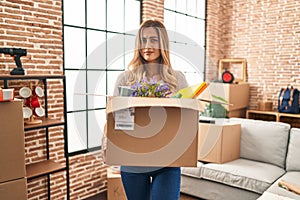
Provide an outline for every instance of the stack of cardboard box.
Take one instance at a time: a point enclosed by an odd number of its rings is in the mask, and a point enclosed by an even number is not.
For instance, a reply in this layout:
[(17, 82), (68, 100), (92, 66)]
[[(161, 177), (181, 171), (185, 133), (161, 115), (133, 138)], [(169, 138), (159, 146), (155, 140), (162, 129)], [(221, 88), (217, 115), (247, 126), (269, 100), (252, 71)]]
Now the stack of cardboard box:
[(22, 108), (22, 101), (11, 101), (9, 102), (0, 102), (0, 168), (0, 199), (7, 200), (27, 200), (27, 183), (25, 173), (24, 134), (24, 128)]

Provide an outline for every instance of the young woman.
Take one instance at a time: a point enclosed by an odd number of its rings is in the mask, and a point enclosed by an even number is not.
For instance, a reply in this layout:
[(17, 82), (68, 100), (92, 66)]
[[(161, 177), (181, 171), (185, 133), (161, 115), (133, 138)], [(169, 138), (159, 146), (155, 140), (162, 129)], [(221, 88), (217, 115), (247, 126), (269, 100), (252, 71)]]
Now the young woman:
[[(140, 81), (146, 77), (147, 79), (154, 78), (157, 80), (161, 80), (169, 85), (170, 92), (175, 93), (180, 89), (188, 86), (186, 79), (183, 73), (178, 71), (173, 70), (170, 62), (169, 45), (169, 38), (165, 27), (161, 22), (153, 20), (149, 20), (142, 23), (136, 37), (136, 46), (133, 58), (129, 65), (129, 69), (118, 76), (114, 91), (114, 97), (119, 95), (118, 86), (130, 86)], [(175, 200), (179, 199), (180, 193), (180, 167), (166, 167), (162, 168), (154, 167), (143, 167), (121, 166), (121, 174), (122, 180), (128, 200)]]

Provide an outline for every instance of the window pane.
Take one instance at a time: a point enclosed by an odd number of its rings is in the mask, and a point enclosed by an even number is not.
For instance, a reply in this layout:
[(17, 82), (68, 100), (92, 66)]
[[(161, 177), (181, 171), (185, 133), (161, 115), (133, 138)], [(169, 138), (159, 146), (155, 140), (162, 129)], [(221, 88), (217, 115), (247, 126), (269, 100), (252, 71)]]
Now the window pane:
[(140, 15), (140, 2), (136, 0), (125, 0), (125, 32), (126, 32), (138, 29), (139, 27), (140, 22), (140, 18), (138, 17), (136, 17)]
[[(171, 43), (170, 50), (171, 48), (171, 58), (172, 66), (176, 69), (185, 72), (194, 72), (201, 75), (204, 71), (204, 52), (203, 47), (193, 45), (189, 45), (178, 43)], [(203, 80), (203, 77), (200, 79)]]
[(64, 11), (63, 9), (64, 19), (64, 24), (79, 26), (84, 27), (85, 25), (85, 0), (75, 0), (77, 1), (71, 0), (65, 0), (63, 1), (63, 5)]
[(107, 2), (107, 30), (109, 31), (124, 32), (124, 1), (118, 0), (110, 0), (108, 1)]
[[(196, 4), (197, 0), (187, 0), (187, 14), (192, 16), (196, 16), (197, 2)], [(203, 2), (205, 2), (204, 0)]]
[[(88, 109), (103, 108), (105, 108), (106, 104), (106, 72), (104, 71), (88, 71), (87, 75), (88, 77), (88, 93), (91, 94), (97, 94), (95, 95), (89, 95), (88, 98)], [(100, 95), (105, 95), (103, 96), (98, 96)]]
[(172, 55), (173, 59), (175, 60), (175, 64), (173, 66), (174, 69), (181, 71), (185, 74), (187, 80), (189, 85), (191, 85), (204, 81), (202, 73), (203, 72), (198, 70), (196, 65), (195, 67), (192, 62), (191, 64), (187, 59), (186, 57), (182, 57), (177, 55)]
[(176, 20), (174, 19), (176, 19), (175, 12), (170, 11), (166, 10), (165, 9), (164, 18), (164, 23), (166, 28), (168, 32), (168, 34), (170, 41), (175, 41), (175, 30), (176, 32), (175, 24)]
[(120, 73), (122, 73), (122, 71), (110, 71), (108, 72), (107, 73), (107, 81), (109, 84), (107, 85), (108, 89), (108, 90), (107, 94), (111, 96), (113, 95), (114, 90), (116, 81)]
[(117, 34), (107, 33), (107, 69), (111, 70), (114, 69), (118, 69), (122, 70), (125, 68), (124, 63), (124, 35), (120, 34)]
[(87, 144), (86, 121), (86, 112), (78, 112), (74, 113), (69, 113), (67, 117), (68, 119), (68, 148), (69, 152), (72, 152), (82, 150), (87, 148)]
[(198, 44), (196, 45), (199, 45), (203, 47), (205, 46), (205, 21), (203, 20), (201, 20), (191, 17), (186, 18), (188, 19), (187, 27), (187, 31), (188, 35), (186, 35)]
[(64, 27), (64, 49), (65, 55), (64, 53), (65, 64), (65, 68), (71, 69), (70, 68), (76, 69), (85, 68), (85, 63), (84, 65), (85, 59), (85, 30), (83, 29), (68, 27)]
[(197, 0), (197, 5), (196, 16), (202, 19), (205, 19), (206, 17), (205, 18), (206, 14), (206, 1), (202, 0)]
[[(175, 3), (170, 0), (166, 0), (164, 13), (165, 17), (165, 25), (168, 29), (172, 29), (171, 27), (175, 27), (174, 33), (169, 34), (170, 38), (171, 62), (175, 69), (183, 71), (185, 74), (190, 85), (204, 80), (205, 54), (205, 13), (205, 9), (206, 0), (176, 0), (176, 10), (168, 8), (168, 3)], [(172, 39), (171, 35), (175, 35), (174, 40)], [(168, 32), (172, 32), (171, 30)]]
[(87, 56), (88, 54), (87, 61), (87, 69), (102, 69), (102, 70), (106, 69), (106, 33), (102, 31), (87, 30)]
[(106, 121), (106, 111), (104, 110), (94, 110), (96, 111), (92, 111), (88, 112), (88, 147), (91, 148), (96, 147), (101, 145), (101, 142), (103, 135), (104, 126)]
[[(187, 25), (186, 16), (181, 14), (177, 14), (176, 17), (176, 32), (182, 34), (184, 36), (186, 36)], [(182, 42), (182, 43), (186, 41), (182, 40), (182, 37), (180, 37), (180, 39), (176, 37), (176, 41), (178, 42)]]
[(129, 35), (125, 35), (125, 68), (126, 70), (128, 66), (132, 59), (134, 54), (135, 44), (135, 40), (136, 36)]
[(177, 11), (182, 13), (186, 13), (186, 0), (177, 0), (176, 3), (176, 9)]
[[(84, 71), (65, 70), (66, 80), (66, 84), (67, 90), (66, 88), (67, 100), (67, 110), (70, 111), (82, 110), (86, 108), (86, 96), (84, 95), (86, 92), (86, 72)], [(83, 94), (82, 95), (78, 95), (81, 94)]]
[(87, 27), (92, 28), (100, 29), (105, 30), (106, 28), (106, 1), (104, 0), (87, 0)]
[(205, 34), (206, 30), (205, 25), (205, 20), (200, 20), (199, 23), (199, 28), (198, 32), (199, 31), (198, 33), (199, 43), (198, 42), (199, 45), (204, 47), (205, 45)]
[(164, 7), (168, 9), (174, 10), (177, 8), (175, 6), (176, 0), (165, 0), (164, 3)]

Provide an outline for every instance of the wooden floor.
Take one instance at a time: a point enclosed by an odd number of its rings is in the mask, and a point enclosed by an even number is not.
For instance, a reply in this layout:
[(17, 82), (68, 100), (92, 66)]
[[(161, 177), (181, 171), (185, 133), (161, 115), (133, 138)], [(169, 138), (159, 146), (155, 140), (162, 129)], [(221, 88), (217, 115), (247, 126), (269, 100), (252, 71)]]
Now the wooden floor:
[[(86, 200), (107, 200), (107, 196), (106, 193), (101, 193), (103, 194), (99, 194), (95, 196), (85, 199)], [(199, 198), (193, 197), (188, 195), (182, 194), (181, 193), (180, 200), (202, 200)]]

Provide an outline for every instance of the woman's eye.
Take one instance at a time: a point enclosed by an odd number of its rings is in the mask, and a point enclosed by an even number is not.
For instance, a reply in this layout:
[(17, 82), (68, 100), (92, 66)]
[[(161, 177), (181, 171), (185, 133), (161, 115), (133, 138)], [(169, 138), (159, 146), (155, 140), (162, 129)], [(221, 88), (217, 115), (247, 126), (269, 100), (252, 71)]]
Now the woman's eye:
[(158, 42), (158, 40), (156, 39), (151, 39), (151, 42), (154, 43)]

